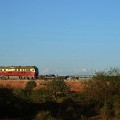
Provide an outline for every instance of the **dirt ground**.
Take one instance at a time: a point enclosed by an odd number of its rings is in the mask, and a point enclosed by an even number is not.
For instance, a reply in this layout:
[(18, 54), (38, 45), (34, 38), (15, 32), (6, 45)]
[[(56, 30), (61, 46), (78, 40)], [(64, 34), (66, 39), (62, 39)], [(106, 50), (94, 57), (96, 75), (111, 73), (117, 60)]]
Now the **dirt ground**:
[[(29, 83), (29, 80), (28, 80), (0, 80), (0, 85), (7, 86), (9, 86), (13, 88), (23, 88), (24, 89), (28, 81)], [(82, 90), (83, 88), (82, 82), (79, 80), (65, 80), (65, 83), (70, 86), (72, 92), (73, 91), (78, 92)], [(44, 88), (47, 84), (49, 80), (45, 81), (47, 80), (35, 80), (35, 81), (37, 85), (35, 89)]]

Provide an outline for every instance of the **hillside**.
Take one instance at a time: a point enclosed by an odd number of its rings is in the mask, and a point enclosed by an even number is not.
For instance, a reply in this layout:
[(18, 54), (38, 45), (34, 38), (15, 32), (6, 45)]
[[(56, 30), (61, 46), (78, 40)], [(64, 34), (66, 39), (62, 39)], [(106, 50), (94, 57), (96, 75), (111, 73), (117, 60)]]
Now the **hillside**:
[[(0, 85), (7, 86), (9, 86), (13, 88), (23, 88), (24, 89), (26, 85), (29, 80), (0, 80)], [(70, 86), (71, 90), (72, 91), (73, 91), (77, 92), (82, 90), (83, 86), (81, 81), (79, 80), (65, 80), (65, 83)], [(49, 80), (45, 81), (47, 80), (35, 80), (35, 81), (37, 85), (35, 89), (44, 88), (47, 84), (47, 83), (51, 81)]]

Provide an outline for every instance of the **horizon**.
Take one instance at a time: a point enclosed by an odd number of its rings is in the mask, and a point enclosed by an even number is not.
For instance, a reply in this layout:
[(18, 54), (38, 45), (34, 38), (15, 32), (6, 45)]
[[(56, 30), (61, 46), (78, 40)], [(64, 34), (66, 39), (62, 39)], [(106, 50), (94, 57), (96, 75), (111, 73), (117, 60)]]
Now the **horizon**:
[(73, 75), (92, 74), (98, 71), (114, 67), (120, 67), (120, 58), (119, 54), (120, 48), (120, 17), (119, 13), (120, 9), (120, 1), (107, 0), (103, 0), (99, 1), (93, 0), (89, 1), (89, 0), (82, 1), (76, 0), (77, 1), (68, 0), (63, 0), (59, 1), (51, 0), (42, 1), (36, 0), (37, 1), (28, 0), (24, 1), (8, 0), (0, 1), (0, 12), (1, 16), (0, 23), (0, 45), (1, 43), (0, 52), (0, 66), (38, 66), (40, 74)]

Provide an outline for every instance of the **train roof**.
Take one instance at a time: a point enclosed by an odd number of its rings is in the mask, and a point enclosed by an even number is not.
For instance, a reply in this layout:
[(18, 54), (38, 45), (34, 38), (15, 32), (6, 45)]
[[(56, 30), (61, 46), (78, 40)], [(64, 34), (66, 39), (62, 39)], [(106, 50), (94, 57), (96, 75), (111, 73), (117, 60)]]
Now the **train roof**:
[(27, 69), (34, 68), (38, 68), (35, 66), (0, 66), (0, 69)]

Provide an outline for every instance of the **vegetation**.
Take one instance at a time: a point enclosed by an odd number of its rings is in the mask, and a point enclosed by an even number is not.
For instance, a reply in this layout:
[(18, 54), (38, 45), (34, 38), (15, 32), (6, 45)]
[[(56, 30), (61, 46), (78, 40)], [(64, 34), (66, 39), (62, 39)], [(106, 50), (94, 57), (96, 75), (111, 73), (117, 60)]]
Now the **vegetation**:
[(33, 90), (34, 87), (36, 87), (36, 82), (34, 81), (31, 81), (27, 82), (27, 84), (25, 88), (27, 90)]
[(108, 120), (113, 118), (117, 120), (118, 119), (120, 119), (120, 78), (119, 73), (120, 75), (119, 69), (117, 69), (113, 68), (106, 71), (98, 72), (94, 75), (92, 79), (84, 82), (84, 90), (85, 91), (73, 93), (75, 92), (70, 92), (70, 86), (67, 86), (64, 81), (63, 78), (57, 78), (57, 77), (52, 80), (47, 84), (45, 89), (33, 90), (35, 89), (36, 85), (35, 81), (29, 81), (26, 85), (25, 89), (14, 89), (9, 86), (0, 86), (0, 107), (2, 110), (0, 114), (0, 119), (14, 118), (38, 120), (85, 120), (89, 119), (94, 116), (99, 116), (98, 119), (104, 120)]
[(41, 111), (36, 114), (38, 115), (36, 115), (34, 120), (58, 120), (51, 116), (50, 112), (49, 114), (49, 111), (44, 112), (46, 111)]
[[(99, 114), (101, 114), (101, 117), (105, 119), (109, 119), (109, 117), (114, 117), (118, 118), (119, 116), (119, 109), (118, 111), (120, 100), (120, 82), (119, 69), (113, 68), (109, 69), (111, 70), (99, 72), (94, 76), (92, 80), (85, 82), (85, 88), (84, 92), (86, 95), (88, 101), (94, 103), (97, 108), (98, 115)], [(116, 113), (117, 111), (117, 115)]]
[(52, 96), (53, 100), (58, 101), (58, 99), (62, 98), (66, 96), (67, 96), (67, 95), (69, 92), (70, 91), (69, 86), (66, 85), (64, 81), (65, 80), (60, 78), (56, 78), (52, 80), (48, 85), (48, 90), (49, 92)]

